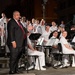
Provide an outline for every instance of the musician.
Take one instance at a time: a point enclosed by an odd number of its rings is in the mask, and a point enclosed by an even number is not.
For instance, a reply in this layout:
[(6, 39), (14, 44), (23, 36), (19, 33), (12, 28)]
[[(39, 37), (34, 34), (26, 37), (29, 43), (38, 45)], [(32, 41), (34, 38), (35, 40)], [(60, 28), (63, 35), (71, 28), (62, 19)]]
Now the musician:
[(57, 44), (58, 46), (59, 41), (58, 37), (57, 39), (58, 33), (56, 30), (52, 32), (52, 37), (50, 38), (46, 44), (47, 45), (48, 45), (52, 46), (56, 48)]
[[(75, 51), (71, 46), (66, 39), (67, 33), (67, 31), (63, 31), (65, 32), (62, 32), (62, 37), (60, 38), (60, 42), (62, 46), (62, 50), (64, 54), (74, 54), (74, 56), (72, 58), (73, 62), (72, 60), (72, 67), (75, 67)], [(63, 63), (64, 61), (63, 66), (63, 67), (68, 66), (69, 66), (68, 61), (69, 63), (68, 59), (69, 59), (68, 55), (65, 55), (63, 59)]]
[(51, 25), (52, 23), (52, 26), (50, 28), (51, 32), (52, 32), (58, 29), (55, 21), (52, 21)]
[(9, 73), (12, 74), (18, 73), (18, 63), (19, 59), (21, 56), (24, 46), (25, 48), (26, 35), (26, 31), (25, 33), (26, 29), (22, 27), (24, 26), (19, 22), (20, 16), (20, 15), (19, 11), (14, 11), (13, 14), (13, 19), (11, 19), (8, 23), (7, 28), (8, 32), (8, 36), (7, 43), (10, 50), (10, 69)]
[[(37, 70), (41, 70), (39, 69), (44, 70), (45, 70), (47, 69), (42, 66), (45, 66), (45, 56), (43, 52), (38, 51), (33, 48), (31, 41), (29, 38), (30, 33), (29, 32), (27, 37), (28, 47), (28, 54), (31, 55), (35, 55), (39, 56), (40, 65), (40, 69), (39, 66), (38, 59), (36, 57), (35, 69)], [(31, 66), (27, 69), (30, 69), (34, 67), (33, 65), (31, 68)], [(31, 61), (32, 63), (32, 60)]]
[[(57, 38), (58, 34), (58, 32), (56, 30), (52, 32), (52, 36), (48, 41), (46, 44), (46, 46), (51, 46), (52, 48), (51, 52), (52, 51), (53, 52), (57, 52), (58, 51), (58, 47), (59, 39)], [(47, 60), (49, 58), (49, 54), (50, 50), (48, 49), (46, 49), (46, 53), (47, 57), (46, 55)], [(46, 61), (48, 62), (49, 60)]]
[(46, 23), (46, 27), (44, 32), (42, 33), (41, 37), (45, 38), (44, 39), (44, 45), (48, 42), (49, 38), (50, 33), (51, 35), (50, 24), (48, 23)]
[(2, 13), (1, 16), (2, 18), (0, 20), (3, 24), (6, 23), (7, 25), (7, 19), (5, 13)]

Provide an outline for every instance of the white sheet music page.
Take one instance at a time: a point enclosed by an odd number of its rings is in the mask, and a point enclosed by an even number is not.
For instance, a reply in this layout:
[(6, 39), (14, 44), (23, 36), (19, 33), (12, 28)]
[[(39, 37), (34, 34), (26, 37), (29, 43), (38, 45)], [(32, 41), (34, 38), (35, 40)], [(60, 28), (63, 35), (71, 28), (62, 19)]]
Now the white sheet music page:
[(72, 42), (75, 42), (75, 35), (74, 38), (73, 37)]

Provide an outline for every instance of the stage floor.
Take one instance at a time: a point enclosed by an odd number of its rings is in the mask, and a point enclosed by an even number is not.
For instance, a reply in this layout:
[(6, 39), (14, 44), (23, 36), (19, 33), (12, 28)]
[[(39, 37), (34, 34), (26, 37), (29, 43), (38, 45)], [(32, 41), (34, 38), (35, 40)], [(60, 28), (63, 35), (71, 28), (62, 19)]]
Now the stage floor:
[[(23, 70), (23, 73), (21, 74), (13, 74), (16, 75), (75, 75), (75, 68), (72, 68), (72, 67), (60, 69), (61, 68), (55, 69), (51, 67), (47, 67), (47, 70), (45, 71), (40, 71), (34, 70), (30, 70), (28, 74), (27, 71)], [(8, 74), (9, 70), (8, 68), (1, 68), (0, 71), (0, 75), (10, 75)]]

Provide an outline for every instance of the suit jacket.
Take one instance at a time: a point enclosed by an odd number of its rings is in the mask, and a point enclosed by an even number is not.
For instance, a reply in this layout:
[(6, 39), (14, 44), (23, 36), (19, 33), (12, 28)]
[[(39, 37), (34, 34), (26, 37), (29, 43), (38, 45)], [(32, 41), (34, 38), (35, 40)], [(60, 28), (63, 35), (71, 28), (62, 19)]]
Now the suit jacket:
[[(7, 44), (9, 46), (11, 46), (13, 41), (16, 41), (17, 47), (22, 47), (24, 40), (24, 35), (22, 30), (19, 26), (17, 22), (13, 19), (12, 19), (8, 22), (7, 29), (8, 33)], [(26, 34), (26, 29), (23, 27), (25, 31)]]

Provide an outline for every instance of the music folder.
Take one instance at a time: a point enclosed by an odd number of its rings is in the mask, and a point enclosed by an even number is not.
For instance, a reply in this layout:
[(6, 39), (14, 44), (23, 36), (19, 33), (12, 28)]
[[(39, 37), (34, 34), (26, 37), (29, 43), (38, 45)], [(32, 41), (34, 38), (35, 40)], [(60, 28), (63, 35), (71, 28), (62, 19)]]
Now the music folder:
[(29, 35), (30, 40), (36, 40), (42, 35), (39, 33), (31, 33), (30, 37)]

